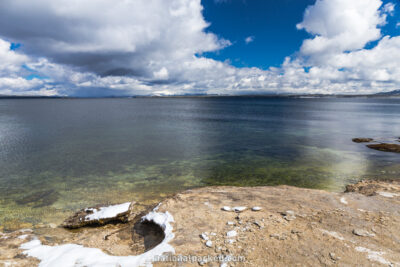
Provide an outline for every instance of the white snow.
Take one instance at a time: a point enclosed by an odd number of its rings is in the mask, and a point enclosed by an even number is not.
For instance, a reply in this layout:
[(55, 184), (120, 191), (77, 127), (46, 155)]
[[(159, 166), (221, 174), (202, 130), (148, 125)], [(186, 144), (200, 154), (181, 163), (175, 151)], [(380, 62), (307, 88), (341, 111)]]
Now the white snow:
[(360, 252), (367, 253), (367, 257), (369, 260), (378, 262), (387, 266), (391, 266), (393, 264), (384, 258), (381, 256), (385, 254), (385, 252), (381, 252), (373, 251), (367, 248), (361, 247), (355, 247), (356, 251)]
[(237, 232), (234, 230), (227, 232), (226, 236), (227, 234), (227, 237), (233, 237), (237, 236)]
[(263, 208), (257, 206), (256, 207), (252, 207), (252, 211), (259, 211)]
[(348, 203), (345, 197), (341, 197), (340, 200), (341, 203), (347, 205)]
[(33, 230), (28, 228), (24, 229), (17, 230), (22, 233), (29, 232), (33, 232)]
[(95, 267), (118, 266), (123, 267), (146, 266), (152, 266), (152, 261), (157, 257), (169, 252), (175, 253), (174, 249), (171, 245), (167, 244), (174, 238), (173, 229), (170, 223), (174, 221), (172, 215), (167, 212), (163, 213), (155, 212), (153, 211), (142, 218), (142, 221), (151, 221), (159, 225), (164, 230), (165, 236), (164, 240), (154, 248), (142, 254), (135, 256), (111, 256), (96, 248), (89, 248), (74, 244), (69, 244), (54, 246), (41, 245), (40, 240), (36, 239), (21, 245), (21, 249), (25, 250), (23, 253), (29, 256), (37, 258), (41, 261), (38, 267), (73, 267), (80, 266)]
[(227, 211), (231, 211), (232, 210), (231, 207), (227, 206), (224, 206), (222, 209), (222, 210)]
[(376, 192), (380, 195), (384, 197), (391, 198), (392, 198), (396, 196), (400, 196), (400, 194), (392, 193), (388, 192), (384, 192), (380, 191), (382, 192)]
[(235, 207), (232, 209), (236, 212), (240, 212), (243, 211), (247, 209), (247, 207), (241, 206), (237, 207)]
[(206, 243), (207, 248), (208, 247), (212, 247), (213, 244), (212, 241), (208, 240)]
[(152, 210), (154, 211), (158, 211), (159, 208), (162, 204), (162, 202), (158, 203), (158, 205)]
[(29, 235), (26, 234), (18, 236), (19, 239), (26, 239), (28, 236)]
[(128, 211), (130, 206), (131, 202), (127, 202), (125, 203), (116, 205), (112, 205), (107, 207), (100, 207), (99, 209), (95, 209), (89, 208), (91, 209), (86, 209), (86, 211), (92, 211), (93, 213), (86, 216), (85, 219), (86, 221), (93, 220), (98, 220), (103, 219), (116, 217), (117, 215)]
[(235, 225), (235, 223), (231, 221), (229, 221), (228, 220), (227, 225)]

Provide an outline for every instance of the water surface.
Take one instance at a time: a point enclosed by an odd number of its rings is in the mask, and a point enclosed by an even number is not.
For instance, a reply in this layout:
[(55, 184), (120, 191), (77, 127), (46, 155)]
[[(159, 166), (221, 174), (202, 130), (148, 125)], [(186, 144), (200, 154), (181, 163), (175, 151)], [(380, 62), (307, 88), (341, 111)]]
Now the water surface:
[(248, 186), (285, 184), (336, 191), (342, 190), (345, 184), (365, 178), (398, 178), (400, 173), (400, 155), (367, 149), (365, 145), (352, 143), (352, 137), (376, 137), (392, 141), (400, 135), (400, 99), (343, 98), (321, 99), (249, 98), (227, 98), (144, 98), (122, 99), (32, 99), (0, 100), (0, 228), (10, 229), (41, 223), (59, 222), (73, 210), (99, 203), (115, 203), (133, 200), (152, 203), (166, 196), (187, 188), (209, 185), (244, 185)]

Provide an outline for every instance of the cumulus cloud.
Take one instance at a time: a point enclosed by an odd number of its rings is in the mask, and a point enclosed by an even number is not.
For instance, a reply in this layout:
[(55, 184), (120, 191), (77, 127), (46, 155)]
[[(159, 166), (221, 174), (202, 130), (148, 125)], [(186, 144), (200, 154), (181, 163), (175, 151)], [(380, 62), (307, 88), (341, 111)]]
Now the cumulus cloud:
[(389, 14), (389, 15), (393, 15), (394, 13), (395, 8), (395, 4), (390, 2), (386, 4), (385, 4), (383, 8), (383, 11)]
[(44, 82), (37, 78), (27, 79), (22, 76), (27, 75), (31, 72), (24, 68), (24, 64), (30, 61), (28, 56), (18, 53), (10, 49), (11, 43), (4, 40), (0, 39), (0, 95), (52, 95), (59, 94), (54, 90), (47, 90), (43, 88)]
[(255, 37), (254, 36), (250, 36), (245, 38), (245, 43), (248, 44), (254, 41)]
[[(2, 0), (0, 4), (0, 70), (0, 94), (93, 95), (162, 95), (196, 93), (225, 94), (286, 93), (369, 93), (398, 89), (400, 85), (400, 36), (382, 36), (381, 28), (386, 24), (386, 17), (395, 11), (395, 4), (383, 5), (381, 0), (318, 0), (305, 11), (303, 20), (296, 27), (310, 34), (296, 54), (286, 58), (281, 67), (264, 70), (257, 68), (237, 68), (227, 63), (204, 57), (203, 53), (222, 49), (232, 43), (206, 31), (209, 24), (203, 19), (201, 0), (178, 0), (164, 1), (126, 0), (122, 1), (102, 0), (73, 1), (69, 0), (52, 1), (48, 0)], [(22, 43), (23, 47), (17, 51), (10, 51), (10, 41)], [(365, 47), (372, 42), (377, 42), (371, 49)], [(255, 39), (250, 36), (244, 42), (249, 43)], [(35, 74), (33, 79), (25, 78), (31, 73)]]
[(16, 52), (11, 50), (10, 47), (11, 47), (11, 43), (7, 42), (4, 40), (0, 39), (0, 75), (4, 76), (5, 75), (10, 75), (14, 73), (20, 69), (23, 63), (27, 61), (27, 57)]
[[(302, 65), (310, 68), (307, 76), (317, 78), (334, 84), (338, 84), (352, 92), (362, 91), (367, 92), (373, 92), (378, 90), (397, 89), (400, 83), (399, 69), (400, 65), (399, 61), (400, 49), (399, 43), (400, 37), (382, 36), (380, 26), (385, 25), (387, 13), (393, 12), (394, 5), (389, 3), (382, 7), (382, 0), (355, 0), (351, 1), (339, 0), (318, 0), (315, 4), (305, 11), (303, 22), (297, 25), (298, 29), (303, 29), (315, 36), (304, 41), (300, 50), (303, 57)], [(379, 40), (376, 46), (371, 49), (366, 49), (365, 46), (372, 41)]]
[(162, 68), (166, 68), (190, 57), (195, 54), (217, 50), (229, 45), (229, 41), (217, 38), (214, 34), (203, 31), (209, 26), (202, 16), (202, 6), (200, 0), (176, 0), (164, 1), (130, 0), (124, 1), (102, 0), (73, 1), (69, 0), (39, 0), (35, 1), (23, 0), (2, 0), (0, 4), (0, 33), (9, 39), (26, 44), (24, 48), (27, 53), (45, 57), (56, 63), (65, 64), (98, 74), (102, 76), (119, 75), (139, 76), (151, 78), (152, 74)]
[(315, 5), (308, 7), (305, 12), (303, 21), (297, 25), (297, 29), (303, 29), (316, 37), (305, 40), (301, 48), (302, 53), (308, 55), (313, 55), (320, 57), (327, 53), (335, 53), (354, 50), (363, 48), (369, 42), (377, 40), (381, 37), (381, 32), (378, 26), (384, 25), (386, 20), (386, 15), (380, 12), (379, 8), (383, 3), (379, 0), (333, 0), (329, 1), (325, 0), (317, 0)]

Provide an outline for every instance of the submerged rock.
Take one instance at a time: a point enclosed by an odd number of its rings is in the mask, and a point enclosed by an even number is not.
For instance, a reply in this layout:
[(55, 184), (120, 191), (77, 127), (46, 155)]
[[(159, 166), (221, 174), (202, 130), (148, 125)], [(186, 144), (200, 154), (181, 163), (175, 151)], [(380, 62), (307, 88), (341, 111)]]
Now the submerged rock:
[(35, 192), (23, 197), (23, 198), (16, 200), (16, 203), (20, 205), (31, 205), (35, 208), (38, 208), (52, 205), (53, 203), (57, 201), (59, 197), (59, 193), (55, 190), (51, 189), (50, 190), (46, 190)]
[(81, 210), (77, 212), (72, 216), (66, 219), (62, 225), (62, 227), (71, 229), (78, 228), (91, 225), (102, 225), (113, 222), (120, 222), (127, 223), (132, 208), (135, 203), (128, 202), (123, 204), (113, 205), (107, 206), (99, 205)]
[(389, 152), (400, 153), (400, 145), (397, 144), (393, 144), (383, 143), (381, 144), (371, 144), (366, 146), (369, 148), (374, 149), (380, 151)]
[(353, 138), (352, 141), (356, 143), (366, 143), (371, 142), (374, 140), (371, 138)]

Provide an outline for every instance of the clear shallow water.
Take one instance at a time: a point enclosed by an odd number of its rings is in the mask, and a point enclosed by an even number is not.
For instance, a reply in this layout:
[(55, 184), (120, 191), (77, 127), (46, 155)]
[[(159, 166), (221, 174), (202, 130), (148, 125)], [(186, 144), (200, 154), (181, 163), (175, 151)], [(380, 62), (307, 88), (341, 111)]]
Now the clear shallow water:
[(337, 191), (342, 190), (345, 184), (364, 178), (400, 178), (400, 155), (370, 150), (363, 144), (352, 143), (351, 139), (355, 137), (379, 137), (390, 140), (400, 136), (400, 99), (285, 99), (263, 98), (137, 98), (133, 99), (34, 99), (0, 100), (0, 228), (9, 229), (28, 226), (40, 223), (61, 222), (69, 212), (93, 204), (122, 202), (131, 200), (152, 203), (166, 196), (187, 188), (208, 185), (269, 185), (286, 184)]

